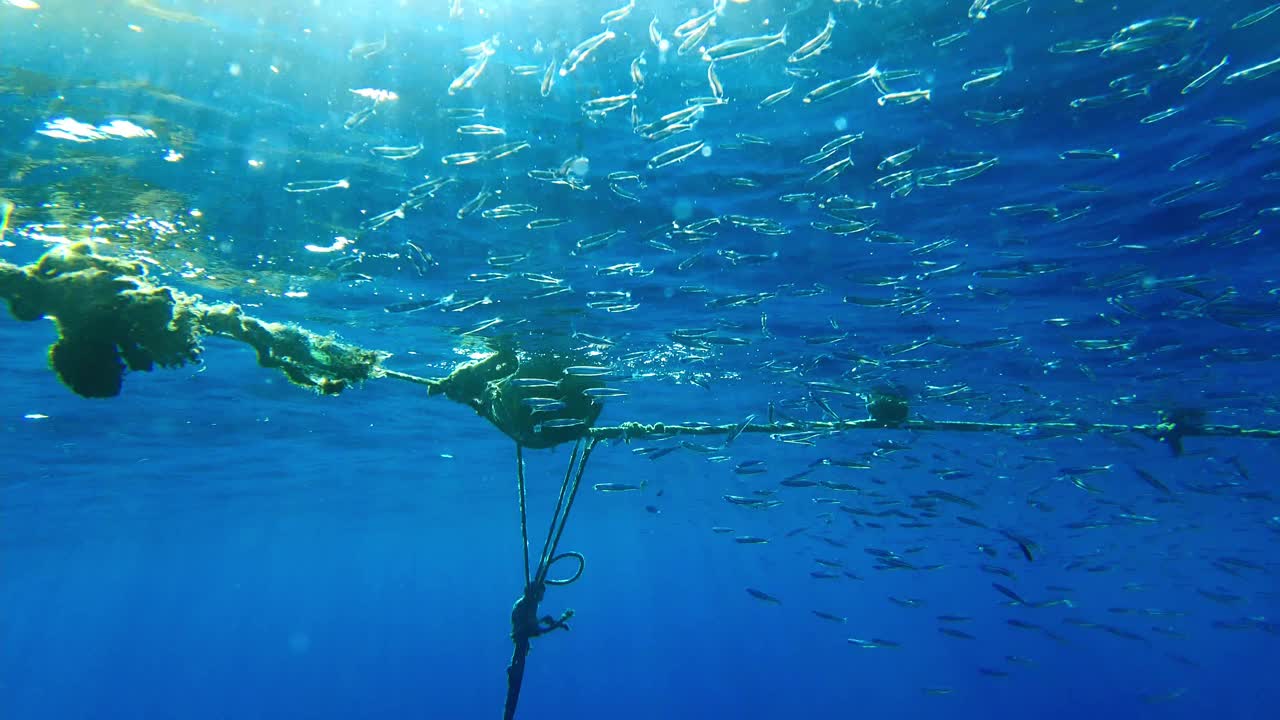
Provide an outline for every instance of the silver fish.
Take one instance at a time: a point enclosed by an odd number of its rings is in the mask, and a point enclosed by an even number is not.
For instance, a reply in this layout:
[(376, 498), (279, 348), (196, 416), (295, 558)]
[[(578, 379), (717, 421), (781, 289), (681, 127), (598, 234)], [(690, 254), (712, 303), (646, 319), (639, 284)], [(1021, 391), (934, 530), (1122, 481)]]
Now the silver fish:
[(719, 43), (704, 50), (701, 57), (706, 62), (722, 61), (744, 57), (758, 53), (776, 45), (786, 45), (786, 25), (778, 33), (771, 35), (763, 35), (730, 40)]

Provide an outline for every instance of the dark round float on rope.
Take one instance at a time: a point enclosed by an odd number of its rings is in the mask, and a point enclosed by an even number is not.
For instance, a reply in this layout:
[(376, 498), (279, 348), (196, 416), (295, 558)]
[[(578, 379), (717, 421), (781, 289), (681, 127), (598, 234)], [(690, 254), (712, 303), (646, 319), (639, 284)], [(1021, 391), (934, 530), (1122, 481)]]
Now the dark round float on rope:
[(905, 392), (898, 388), (889, 386), (880, 386), (866, 394), (866, 407), (870, 418), (886, 425), (897, 425), (907, 421), (909, 414), (909, 404)]

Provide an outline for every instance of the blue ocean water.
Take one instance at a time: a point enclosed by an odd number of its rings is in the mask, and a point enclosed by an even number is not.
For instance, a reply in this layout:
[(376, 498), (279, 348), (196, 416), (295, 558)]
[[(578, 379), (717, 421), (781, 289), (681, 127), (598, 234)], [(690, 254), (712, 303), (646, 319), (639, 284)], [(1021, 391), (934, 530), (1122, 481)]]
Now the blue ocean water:
[[(872, 0), (765, 2), (173, 2), (0, 2), (0, 197), (11, 210), (0, 259), (21, 264), (74, 239), (145, 263), (155, 281), (392, 354), (386, 368), (437, 378), (499, 336), (535, 353), (571, 345), (614, 373), (600, 425), (865, 417), (863, 394), (894, 385), (920, 420), (1007, 421), (1017, 432), (852, 431), (781, 443), (767, 433), (604, 442), (594, 452), (562, 546), (588, 558), (581, 581), (548, 590), (544, 613), (573, 607), (572, 630), (534, 639), (517, 717), (1127, 717), (1273, 717), (1280, 635), (1274, 440), (1191, 436), (1180, 453), (1144, 434), (1099, 432), (1092, 423), (1156, 423), (1163, 411), (1200, 410), (1209, 423), (1275, 429), (1278, 303), (1274, 236), (1280, 211), (1280, 74), (1269, 74), (1280, 18), (1262, 2)], [(470, 409), (385, 378), (328, 398), (294, 387), (230, 339), (208, 338), (202, 365), (128, 375), (118, 398), (80, 399), (47, 368), (54, 325), (2, 317), (0, 344), (8, 379), (0, 411), (0, 718), (497, 718), (505, 694), (511, 608), (523, 585), (513, 442)], [(532, 537), (540, 543), (569, 455), (569, 446), (527, 452)], [(666, 115), (693, 106), (688, 129), (657, 140)], [(687, 160), (660, 167), (659, 152), (702, 141)], [(830, 48), (789, 62), (830, 23)], [(1036, 421), (1075, 423), (1070, 433), (1036, 431)], [(781, 504), (763, 510), (725, 501), (725, 495)], [(593, 118), (591, 101), (612, 97), (620, 107)], [(631, 492), (594, 492), (596, 482), (642, 486)], [(820, 161), (803, 162), (830, 142), (848, 142)]]

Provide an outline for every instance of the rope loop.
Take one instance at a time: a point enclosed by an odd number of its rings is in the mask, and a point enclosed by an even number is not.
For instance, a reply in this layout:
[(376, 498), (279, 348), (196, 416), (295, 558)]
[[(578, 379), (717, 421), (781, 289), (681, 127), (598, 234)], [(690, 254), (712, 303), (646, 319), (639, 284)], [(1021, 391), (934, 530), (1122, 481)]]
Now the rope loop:
[(585, 571), (585, 556), (578, 552), (574, 551), (570, 551), (553, 556), (546, 565), (548, 573), (551, 567), (561, 560), (568, 559), (572, 559), (577, 561), (577, 568), (573, 574), (565, 578), (560, 579), (546, 578), (545, 583), (552, 586), (563, 586), (571, 584), (579, 579)]

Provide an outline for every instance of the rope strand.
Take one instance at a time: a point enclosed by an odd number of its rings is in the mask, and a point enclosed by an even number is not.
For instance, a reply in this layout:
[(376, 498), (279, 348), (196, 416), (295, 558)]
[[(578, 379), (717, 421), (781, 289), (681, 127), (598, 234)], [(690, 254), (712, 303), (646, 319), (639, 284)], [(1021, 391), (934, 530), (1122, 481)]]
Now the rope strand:
[(575, 442), (566, 470), (565, 477), (561, 485), (556, 505), (552, 515), (547, 535), (543, 546), (537, 571), (534, 577), (536, 583), (544, 582), (550, 565), (553, 552), (553, 540), (557, 526), (582, 445), (582, 440), (580, 439)]
[[(899, 423), (891, 423), (869, 418), (861, 420), (759, 423), (743, 426), (738, 423), (718, 425), (697, 423), (679, 424), (626, 422), (615, 426), (592, 427), (587, 433), (592, 439), (633, 439), (679, 435), (712, 436), (739, 433), (765, 433), (782, 435), (807, 432), (826, 433), (862, 430), (894, 430), (964, 432), (1006, 432), (1019, 435), (1079, 435), (1091, 433), (1110, 434), (1135, 433), (1157, 438), (1172, 428), (1165, 424), (1133, 424), (1074, 422), (1032, 422), (1010, 423), (962, 421), (910, 420)], [(1236, 425), (1180, 425), (1181, 434), (1187, 437), (1237, 437), (1253, 439), (1280, 439), (1280, 429), (1248, 428)]]
[(551, 555), (547, 565), (547, 571), (550, 565), (556, 558), (555, 553), (567, 523), (568, 517), (581, 484), (581, 480), (585, 472), (588, 459), (600, 440), (592, 438), (587, 444), (581, 455), (573, 481), (568, 500), (561, 518), (554, 540), (551, 545)]
[(526, 486), (524, 474), (523, 446), (517, 442), (516, 447), (517, 471), (521, 537), (522, 541), (524, 574), (526, 587), (530, 583), (531, 577), (529, 559), (529, 547), (527, 529), (527, 513)]

